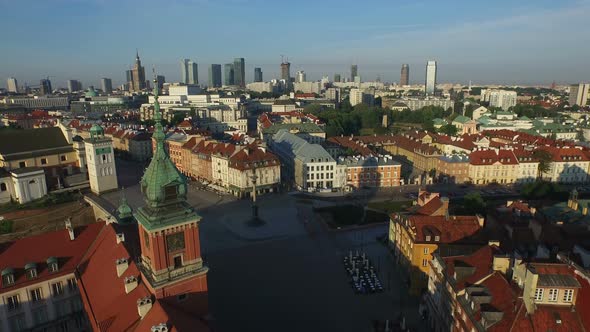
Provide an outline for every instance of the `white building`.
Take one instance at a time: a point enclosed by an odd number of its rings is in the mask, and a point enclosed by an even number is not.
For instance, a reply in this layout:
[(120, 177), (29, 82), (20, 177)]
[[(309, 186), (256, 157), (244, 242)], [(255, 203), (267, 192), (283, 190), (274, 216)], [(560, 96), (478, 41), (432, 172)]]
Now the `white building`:
[(297, 71), (295, 77), (295, 82), (297, 83), (306, 82), (306, 76), (305, 72), (301, 70), (302, 71)]
[(437, 67), (437, 62), (435, 61), (428, 61), (427, 63), (426, 70), (425, 91), (426, 95), (432, 95), (435, 93), (436, 89)]
[(168, 95), (171, 96), (183, 96), (196, 95), (202, 92), (201, 88), (197, 85), (189, 84), (170, 84), (168, 88)]
[(252, 82), (254, 83), (249, 83), (246, 85), (246, 89), (250, 91), (259, 92), (257, 93), (267, 92), (272, 93), (277, 89), (273, 83), (271, 82)]
[(294, 91), (298, 92), (299, 91), (303, 92), (304, 93), (311, 93), (320, 94), (322, 90), (322, 86), (320, 82), (308, 82), (302, 81), (304, 82), (298, 82), (294, 83)]
[(13, 77), (9, 77), (7, 80), (7, 88), (8, 92), (18, 93), (19, 92), (18, 88), (18, 84), (17, 79)]
[(104, 136), (104, 131), (99, 125), (94, 125), (90, 130), (90, 137), (85, 142), (89, 181), (92, 192), (96, 194), (100, 194), (117, 189), (118, 185), (117, 175), (114, 154), (113, 143), (111, 139)]
[(590, 83), (579, 83), (581, 84), (570, 85), (569, 104), (571, 106), (575, 105), (582, 106), (586, 106), (588, 99), (590, 87)]
[(351, 89), (349, 93), (349, 99), (351, 106), (354, 106), (359, 104), (363, 102), (363, 94), (362, 90), (358, 89)]
[(507, 110), (511, 107), (515, 106), (517, 102), (517, 94), (515, 91), (497, 90), (483, 89), (481, 92), (481, 99), (489, 103), (491, 107), (498, 107)]
[(325, 93), (325, 97), (330, 100), (332, 100), (338, 103), (341, 102), (341, 92), (340, 88), (328, 88)]

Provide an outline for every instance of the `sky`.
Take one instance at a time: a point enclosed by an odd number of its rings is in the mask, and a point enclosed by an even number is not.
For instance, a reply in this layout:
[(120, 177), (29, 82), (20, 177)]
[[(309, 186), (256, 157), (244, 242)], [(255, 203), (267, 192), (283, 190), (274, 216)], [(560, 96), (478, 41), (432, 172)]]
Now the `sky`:
[(292, 77), (297, 70), (305, 70), (308, 80), (316, 80), (325, 75), (332, 78), (335, 73), (350, 77), (350, 64), (357, 64), (363, 81), (379, 79), (388, 82), (399, 82), (401, 63), (410, 64), (410, 82), (423, 83), (426, 60), (438, 61), (438, 82), (521, 84), (571, 83), (590, 80), (590, 0), (497, 0), (491, 1), (433, 0), (297, 1), (251, 0), (0, 0), (0, 86), (5, 86), (7, 77), (16, 77), (20, 84), (36, 85), (42, 77), (50, 77), (54, 87), (65, 87), (67, 79), (79, 79), (84, 86), (99, 85), (100, 77), (110, 77), (117, 86), (125, 80), (125, 71), (132, 65), (137, 48), (149, 77), (153, 67), (171, 83), (180, 79), (180, 60), (187, 57), (199, 63), (199, 83), (207, 83), (209, 63), (231, 63), (236, 56), (246, 58), (246, 81), (253, 81), (253, 67), (262, 67), (265, 81), (278, 77), (281, 54), (289, 57)]

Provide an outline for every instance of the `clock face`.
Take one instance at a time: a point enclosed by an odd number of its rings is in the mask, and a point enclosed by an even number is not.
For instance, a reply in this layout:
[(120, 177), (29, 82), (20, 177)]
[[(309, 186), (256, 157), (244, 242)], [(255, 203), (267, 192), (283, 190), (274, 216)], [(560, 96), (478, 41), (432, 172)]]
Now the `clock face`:
[(172, 252), (184, 249), (185, 247), (184, 233), (183, 232), (179, 232), (179, 233), (172, 234), (167, 236), (166, 238), (167, 248), (168, 252)]

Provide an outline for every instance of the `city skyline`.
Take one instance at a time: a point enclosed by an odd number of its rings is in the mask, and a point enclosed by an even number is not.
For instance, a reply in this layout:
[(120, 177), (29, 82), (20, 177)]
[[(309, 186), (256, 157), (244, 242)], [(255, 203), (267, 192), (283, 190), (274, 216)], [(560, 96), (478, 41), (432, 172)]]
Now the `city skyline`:
[[(346, 77), (351, 64), (358, 64), (362, 80), (373, 80), (379, 75), (383, 81), (398, 82), (400, 65), (406, 63), (414, 69), (409, 77), (412, 83), (420, 82), (424, 74), (421, 69), (427, 59), (435, 59), (440, 65), (439, 82), (467, 82), (519, 84), (549, 84), (553, 81), (564, 84), (588, 80), (590, 70), (584, 58), (589, 46), (579, 42), (580, 36), (587, 35), (590, 27), (580, 25), (572, 32), (570, 23), (587, 17), (590, 7), (589, 1), (524, 1), (516, 4), (506, 1), (466, 6), (424, 1), (414, 3), (378, 2), (368, 8), (369, 13), (356, 20), (340, 20), (355, 14), (352, 10), (327, 3), (315, 4), (318, 10), (304, 15), (311, 26), (302, 32), (290, 23), (278, 32), (262, 28), (267, 24), (272, 25), (283, 18), (270, 15), (281, 10), (286, 4), (252, 4), (232, 1), (208, 2), (174, 1), (166, 6), (178, 15), (171, 15), (177, 32), (171, 40), (168, 30), (146, 25), (143, 37), (130, 41), (111, 37), (132, 23), (122, 14), (128, 7), (138, 14), (138, 19), (159, 19), (159, 3), (148, 6), (137, 6), (133, 1), (121, 4), (116, 14), (111, 9), (112, 1), (78, 1), (64, 0), (56, 3), (33, 2), (20, 10), (22, 3), (0, 3), (1, 8), (15, 13), (0, 23), (5, 30), (18, 25), (25, 17), (32, 24), (25, 26), (20, 34), (6, 35), (6, 45), (12, 45), (4, 51), (0, 72), (4, 87), (8, 77), (16, 77), (20, 84), (37, 84), (41, 78), (52, 76), (56, 86), (64, 86), (68, 79), (77, 78), (87, 86), (99, 86), (100, 77), (111, 77), (116, 86), (125, 81), (124, 74), (137, 47), (147, 68), (153, 67), (172, 81), (180, 81), (178, 59), (184, 57), (197, 58), (202, 69), (214, 63), (226, 63), (237, 57), (245, 57), (246, 82), (253, 82), (253, 67), (261, 67), (267, 80), (279, 77), (280, 54), (288, 55), (294, 71), (305, 70), (310, 80), (317, 80), (324, 76), (342, 75)], [(219, 27), (219, 36), (189, 28), (188, 20), (181, 19), (195, 10), (203, 14), (203, 25), (209, 24), (221, 12), (240, 12), (236, 19)], [(253, 43), (247, 38), (233, 42), (231, 49), (220, 36), (227, 35), (238, 26), (243, 34), (257, 36), (264, 30), (264, 40), (273, 40), (268, 43)], [(289, 37), (314, 31), (321, 25), (325, 32), (311, 34), (304, 49), (292, 44)], [(56, 33), (69, 33), (71, 38), (46, 38), (34, 33), (47, 25)], [(244, 24), (252, 14), (263, 19), (263, 24)], [(165, 40), (169, 45), (163, 48), (149, 42), (155, 39)], [(71, 20), (54, 20), (63, 15), (75, 17)], [(197, 43), (186, 43), (194, 32)], [(330, 10), (335, 11), (329, 19), (324, 16)], [(172, 18), (163, 17), (162, 27)], [(303, 10), (295, 8), (291, 14), (296, 15)], [(396, 14), (390, 18), (391, 10), (395, 7)], [(563, 48), (571, 48), (572, 52), (563, 52)], [(70, 40), (84, 40), (74, 44)]]

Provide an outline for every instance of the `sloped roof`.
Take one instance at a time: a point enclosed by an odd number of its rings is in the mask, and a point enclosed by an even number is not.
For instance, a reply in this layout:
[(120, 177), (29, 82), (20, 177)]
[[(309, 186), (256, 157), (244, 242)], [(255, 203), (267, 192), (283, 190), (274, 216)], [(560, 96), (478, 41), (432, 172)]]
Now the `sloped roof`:
[(0, 155), (6, 155), (24, 153), (45, 150), (63, 148), (74, 150), (67, 141), (59, 127), (50, 127), (48, 128), (43, 128), (19, 130), (14, 130), (0, 131)]

